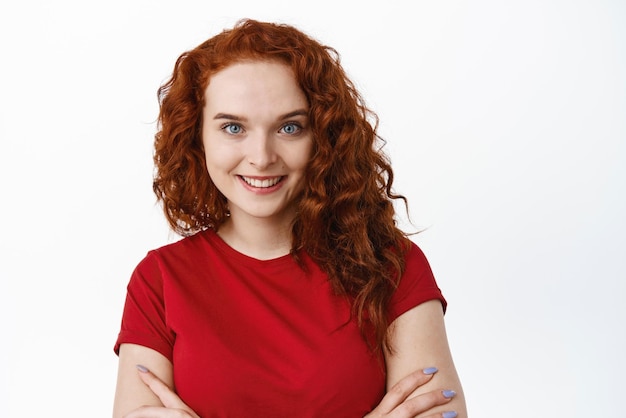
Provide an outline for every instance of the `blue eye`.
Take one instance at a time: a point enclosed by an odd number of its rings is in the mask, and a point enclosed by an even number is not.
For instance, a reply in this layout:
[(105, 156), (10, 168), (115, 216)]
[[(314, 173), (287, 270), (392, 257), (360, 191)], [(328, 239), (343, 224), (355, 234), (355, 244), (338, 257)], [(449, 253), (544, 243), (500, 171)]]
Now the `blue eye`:
[(237, 124), (230, 123), (225, 125), (222, 128), (226, 133), (234, 135), (240, 134), (243, 130), (241, 126)]
[(284, 125), (281, 129), (282, 132), (289, 135), (292, 135), (298, 133), (302, 128), (297, 124), (292, 122)]

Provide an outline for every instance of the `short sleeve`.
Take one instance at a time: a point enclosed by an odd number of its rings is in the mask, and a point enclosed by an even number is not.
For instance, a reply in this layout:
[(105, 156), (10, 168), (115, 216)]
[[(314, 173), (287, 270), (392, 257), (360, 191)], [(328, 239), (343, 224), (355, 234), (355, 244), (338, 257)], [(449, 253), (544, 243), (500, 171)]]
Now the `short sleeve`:
[(419, 247), (411, 242), (411, 247), (407, 253), (405, 261), (405, 270), (401, 278), (398, 286), (391, 300), (389, 308), (389, 319), (390, 323), (402, 314), (424, 302), (431, 300), (439, 300), (445, 313), (447, 303), (440, 290), (436, 282), (430, 266), (426, 257)]
[(121, 329), (114, 347), (115, 354), (119, 354), (120, 345), (124, 343), (130, 343), (144, 346), (155, 350), (163, 355), (171, 361), (175, 336), (174, 332), (169, 328), (166, 322), (165, 300), (163, 278), (156, 252), (150, 252), (139, 264), (134, 271), (127, 287), (127, 294), (121, 324)]

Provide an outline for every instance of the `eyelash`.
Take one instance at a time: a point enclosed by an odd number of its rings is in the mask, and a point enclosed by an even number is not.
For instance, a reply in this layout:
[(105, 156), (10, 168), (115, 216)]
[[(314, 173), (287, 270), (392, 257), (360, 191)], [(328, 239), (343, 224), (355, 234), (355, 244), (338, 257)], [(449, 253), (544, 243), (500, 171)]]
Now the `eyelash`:
[[(220, 126), (220, 129), (228, 134), (233, 135), (237, 135), (242, 132), (232, 133), (227, 130), (232, 127), (236, 127), (243, 131), (244, 129), (240, 124), (232, 122), (228, 122)], [(284, 133), (292, 136), (299, 134), (303, 128), (301, 124), (296, 122), (292, 122), (288, 122), (281, 126), (279, 131), (283, 131), (285, 127), (290, 126), (295, 126), (296, 131), (292, 133)]]
[(302, 130), (303, 129), (302, 125), (296, 122), (287, 122), (280, 128), (281, 132), (285, 127), (290, 126), (294, 126), (296, 130), (294, 133), (285, 133), (288, 135), (295, 135), (299, 134)]
[(229, 122), (220, 126), (220, 129), (228, 134), (232, 135), (236, 135), (239, 133), (232, 133), (228, 131), (228, 128), (232, 127), (236, 127), (243, 131), (243, 127), (239, 124), (231, 122)]

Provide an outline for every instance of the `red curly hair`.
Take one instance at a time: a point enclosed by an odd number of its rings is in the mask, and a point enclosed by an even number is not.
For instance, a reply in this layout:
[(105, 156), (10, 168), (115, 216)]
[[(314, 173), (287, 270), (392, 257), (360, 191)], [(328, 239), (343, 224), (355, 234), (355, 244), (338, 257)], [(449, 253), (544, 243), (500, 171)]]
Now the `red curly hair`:
[(387, 347), (388, 304), (404, 268), (404, 258), (409, 242), (407, 236), (396, 226), (393, 199), (402, 199), (406, 205), (406, 198), (392, 192), (393, 173), (389, 161), (380, 149), (382, 141), (376, 132), (378, 117), (366, 107), (362, 98), (341, 67), (338, 53), (289, 25), (244, 20), (178, 57), (172, 76), (158, 91), (160, 104), (159, 129), (155, 137), (155, 174), (153, 189), (173, 230), (186, 237), (204, 229), (218, 229), (228, 216), (227, 200), (210, 180), (206, 167), (201, 132), (205, 90), (211, 75), (240, 60), (276, 60), (290, 66), (309, 103), (309, 116), (313, 134), (313, 151), (306, 171), (304, 191), (292, 229), (292, 253), (297, 259), (297, 253), (303, 250), (327, 273), (336, 293), (351, 298), (358, 323), (366, 339), (374, 348)]

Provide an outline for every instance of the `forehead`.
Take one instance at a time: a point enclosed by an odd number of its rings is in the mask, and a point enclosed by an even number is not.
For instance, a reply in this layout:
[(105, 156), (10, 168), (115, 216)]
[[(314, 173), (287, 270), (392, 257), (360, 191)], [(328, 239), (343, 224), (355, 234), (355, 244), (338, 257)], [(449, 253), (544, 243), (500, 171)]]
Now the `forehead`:
[(279, 113), (283, 111), (290, 111), (294, 108), (307, 108), (307, 99), (298, 84), (291, 68), (287, 65), (277, 61), (243, 61), (232, 64), (212, 75), (205, 91), (205, 109), (220, 111), (255, 111), (275, 109)]

